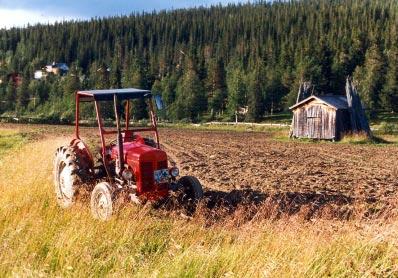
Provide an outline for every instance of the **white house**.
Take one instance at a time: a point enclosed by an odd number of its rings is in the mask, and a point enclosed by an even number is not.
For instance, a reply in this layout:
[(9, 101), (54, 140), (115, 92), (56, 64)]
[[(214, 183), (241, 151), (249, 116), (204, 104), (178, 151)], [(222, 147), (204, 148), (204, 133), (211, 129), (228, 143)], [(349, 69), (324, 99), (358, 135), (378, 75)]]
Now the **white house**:
[(36, 70), (34, 73), (34, 79), (42, 79), (44, 76), (43, 71), (41, 70)]
[(50, 65), (46, 65), (45, 70), (47, 71), (45, 72), (56, 74), (56, 75), (61, 74), (61, 75), (67, 73), (69, 71), (69, 67), (64, 63), (56, 63), (54, 62)]

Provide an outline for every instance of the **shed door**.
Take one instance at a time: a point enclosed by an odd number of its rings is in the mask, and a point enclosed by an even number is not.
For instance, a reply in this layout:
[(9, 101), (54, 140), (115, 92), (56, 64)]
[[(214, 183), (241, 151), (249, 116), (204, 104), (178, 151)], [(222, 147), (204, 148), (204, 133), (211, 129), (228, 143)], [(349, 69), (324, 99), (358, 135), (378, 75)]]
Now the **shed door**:
[(322, 116), (322, 107), (318, 105), (314, 105), (316, 106), (312, 106), (308, 107), (307, 112), (307, 137), (310, 138), (314, 138), (319, 139), (321, 138), (322, 130), (322, 120), (321, 122)]

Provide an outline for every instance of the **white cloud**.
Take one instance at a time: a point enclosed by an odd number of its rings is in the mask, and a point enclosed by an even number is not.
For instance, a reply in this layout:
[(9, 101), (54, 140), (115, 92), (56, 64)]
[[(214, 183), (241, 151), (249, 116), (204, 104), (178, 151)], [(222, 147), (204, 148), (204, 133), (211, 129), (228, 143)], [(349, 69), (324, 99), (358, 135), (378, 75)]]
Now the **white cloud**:
[(38, 23), (53, 23), (65, 20), (78, 19), (73, 16), (64, 16), (50, 15), (37, 11), (17, 9), (4, 9), (0, 8), (0, 28), (22, 27), (27, 25), (28, 23), (31, 25)]
[(33, 25), (37, 23), (53, 23), (59, 21), (77, 19), (87, 19), (97, 16), (101, 17), (106, 16), (128, 14), (134, 11), (147, 11), (176, 8), (185, 8), (202, 5), (207, 6), (220, 3), (224, 4), (228, 3), (249, 2), (253, 2), (249, 0), (172, 0), (174, 1), (166, 0), (127, 1), (125, 0), (87, 0), (81, 1), (59, 0), (54, 1), (44, 0), (38, 0), (34, 1), (28, 0), (0, 0), (0, 28), (22, 27), (28, 24)]

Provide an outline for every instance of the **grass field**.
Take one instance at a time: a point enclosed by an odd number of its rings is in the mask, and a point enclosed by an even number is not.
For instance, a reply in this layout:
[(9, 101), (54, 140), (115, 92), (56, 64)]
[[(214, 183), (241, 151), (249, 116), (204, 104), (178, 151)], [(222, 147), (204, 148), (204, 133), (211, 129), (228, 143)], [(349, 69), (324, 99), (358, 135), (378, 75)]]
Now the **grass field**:
[[(52, 135), (38, 138), (36, 132), (32, 139), (30, 135), (36, 128), (19, 131), (0, 130), (0, 230), (0, 276), (33, 277), (95, 277), (99, 276), (178, 277), (322, 277), (326, 276), (341, 277), (387, 277), (398, 276), (398, 223), (395, 217), (370, 219), (355, 218), (350, 220), (315, 218), (307, 219), (298, 214), (273, 217), (277, 212), (264, 210), (248, 217), (251, 207), (236, 208), (228, 217), (216, 218), (209, 225), (208, 216), (201, 209), (192, 217), (187, 217), (178, 210), (155, 209), (150, 206), (140, 207), (130, 205), (120, 208), (116, 216), (109, 222), (100, 222), (92, 219), (87, 201), (82, 200), (70, 210), (62, 210), (56, 205), (52, 182), (52, 157), (56, 147), (67, 142), (67, 138), (53, 131)], [(10, 139), (16, 139), (14, 144)]]
[(15, 148), (22, 145), (26, 140), (26, 134), (17, 131), (7, 130), (1, 130), (0, 133), (0, 160), (5, 154), (5, 153), (11, 149)]

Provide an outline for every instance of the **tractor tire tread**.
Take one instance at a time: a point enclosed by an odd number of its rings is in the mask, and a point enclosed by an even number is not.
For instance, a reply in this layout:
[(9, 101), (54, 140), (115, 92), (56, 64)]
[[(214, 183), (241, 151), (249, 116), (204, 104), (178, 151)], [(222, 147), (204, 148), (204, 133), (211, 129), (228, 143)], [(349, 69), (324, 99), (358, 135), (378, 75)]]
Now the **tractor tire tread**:
[(55, 191), (57, 199), (58, 204), (63, 208), (68, 208), (73, 205), (74, 201), (75, 201), (75, 197), (71, 200), (66, 201), (62, 196), (62, 192), (60, 190), (60, 172), (59, 168), (62, 162), (63, 163), (71, 168), (71, 181), (73, 185), (74, 194), (76, 194), (78, 187), (81, 182), (80, 178), (77, 174), (79, 169), (79, 165), (78, 165), (75, 152), (73, 148), (69, 146), (64, 146), (57, 148), (55, 153), (53, 173)]
[(180, 178), (179, 181), (183, 186), (191, 186), (191, 188), (194, 194), (193, 199), (198, 201), (199, 200), (203, 198), (203, 190), (202, 186), (200, 182), (196, 177), (192, 176), (184, 176)]

